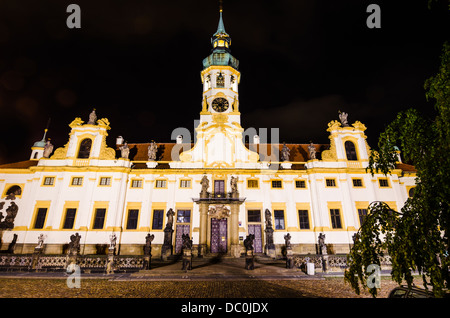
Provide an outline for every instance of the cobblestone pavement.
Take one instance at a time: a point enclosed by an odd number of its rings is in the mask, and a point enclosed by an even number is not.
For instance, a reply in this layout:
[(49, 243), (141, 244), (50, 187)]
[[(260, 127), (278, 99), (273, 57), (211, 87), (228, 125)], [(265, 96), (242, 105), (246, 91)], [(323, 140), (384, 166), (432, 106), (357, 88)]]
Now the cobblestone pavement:
[[(0, 298), (157, 298), (301, 298), (305, 297), (344, 298), (371, 297), (367, 291), (363, 291), (360, 295), (356, 295), (348, 283), (345, 283), (343, 277), (326, 277), (319, 273), (313, 276), (308, 276), (299, 269), (286, 269), (284, 261), (273, 260), (261, 258), (255, 264), (255, 270), (249, 271), (244, 269), (244, 259), (195, 259), (192, 271), (181, 271), (181, 262), (153, 262), (151, 270), (120, 274), (108, 275), (101, 273), (82, 273), (80, 281), (80, 288), (69, 288), (67, 283), (69, 275), (63, 272), (55, 273), (5, 272), (0, 272)], [(389, 276), (382, 276), (379, 297), (387, 297), (390, 291), (398, 285), (390, 280)]]
[[(125, 298), (291, 298), (314, 297), (339, 298), (372, 297), (365, 291), (360, 295), (356, 295), (348, 284), (344, 282), (343, 278), (329, 278), (322, 280), (279, 280), (213, 281), (119, 281), (104, 279), (81, 279), (80, 288), (69, 288), (66, 280), (60, 279), (0, 278), (0, 298), (7, 298)], [(379, 297), (387, 297), (389, 293), (398, 284), (383, 276)]]

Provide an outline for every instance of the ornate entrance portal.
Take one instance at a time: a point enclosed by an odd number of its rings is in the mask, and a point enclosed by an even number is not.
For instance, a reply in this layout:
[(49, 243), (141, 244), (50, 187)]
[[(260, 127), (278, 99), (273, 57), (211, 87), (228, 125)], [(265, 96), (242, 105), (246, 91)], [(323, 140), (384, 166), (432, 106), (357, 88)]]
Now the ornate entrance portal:
[(228, 223), (226, 218), (223, 219), (211, 218), (211, 244), (210, 249), (211, 253), (227, 253), (227, 223)]

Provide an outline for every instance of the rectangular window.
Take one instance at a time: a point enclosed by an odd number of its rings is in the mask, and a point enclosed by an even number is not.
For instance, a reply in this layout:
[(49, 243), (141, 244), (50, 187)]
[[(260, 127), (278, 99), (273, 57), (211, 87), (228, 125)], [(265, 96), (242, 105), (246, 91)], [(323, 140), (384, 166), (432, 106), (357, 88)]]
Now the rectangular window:
[(382, 187), (389, 187), (389, 184), (387, 179), (379, 179), (379, 186)]
[(156, 186), (154, 187), (159, 188), (166, 188), (166, 180), (156, 180)]
[(352, 179), (353, 183), (353, 186), (356, 187), (363, 187), (362, 179)]
[(340, 210), (338, 209), (330, 209), (330, 213), (332, 225), (333, 230), (334, 229), (338, 229), (342, 228), (340, 213)]
[(43, 185), (50, 186), (54, 185), (54, 179), (56, 178), (52, 177), (46, 177), (45, 176)]
[(66, 208), (65, 220), (64, 222), (63, 229), (73, 229), (76, 212), (76, 209), (74, 208), (68, 208), (67, 210)]
[(127, 225), (126, 229), (137, 229), (137, 227), (139, 211), (138, 209), (130, 209), (129, 211), (128, 209), (128, 214)]
[(282, 181), (280, 180), (273, 180), (272, 183), (272, 188), (282, 188)]
[(336, 187), (336, 184), (335, 179), (326, 179), (326, 186), (329, 187)]
[(360, 225), (362, 225), (367, 215), (368, 210), (366, 209), (358, 209), (358, 213), (360, 222)]
[(177, 210), (177, 223), (190, 223), (190, 217), (191, 211), (189, 210)]
[(71, 185), (74, 186), (81, 186), (83, 181), (83, 178), (81, 177), (74, 177), (73, 176)]
[(275, 229), (278, 230), (284, 230), (285, 228), (284, 214), (284, 210), (274, 210), (275, 225)]
[(134, 188), (142, 188), (142, 180), (132, 180), (132, 182), (131, 187)]
[(111, 178), (109, 177), (101, 177), (100, 180), (100, 185), (103, 186), (109, 186), (111, 183)]
[(298, 210), (299, 220), (300, 225), (300, 229), (310, 229), (309, 220), (308, 210)]
[(104, 208), (97, 208), (95, 211), (95, 217), (94, 222), (93, 229), (103, 229), (104, 225), (105, 217), (106, 213), (106, 209)]
[(295, 182), (296, 188), (306, 188), (306, 184), (305, 180), (296, 180)]
[(44, 226), (47, 210), (47, 208), (38, 208), (38, 209), (34, 226), (35, 229), (42, 229)]
[(180, 188), (190, 188), (191, 186), (191, 180), (180, 180)]
[(247, 180), (247, 187), (250, 188), (258, 188), (258, 180)]
[(214, 194), (216, 197), (220, 197), (224, 196), (225, 192), (225, 181), (223, 180), (214, 180)]
[(259, 210), (248, 210), (248, 222), (261, 222), (261, 211)]
[(163, 222), (164, 210), (153, 210), (153, 216), (152, 225), (152, 229), (157, 230), (157, 229), (161, 230), (163, 227)]

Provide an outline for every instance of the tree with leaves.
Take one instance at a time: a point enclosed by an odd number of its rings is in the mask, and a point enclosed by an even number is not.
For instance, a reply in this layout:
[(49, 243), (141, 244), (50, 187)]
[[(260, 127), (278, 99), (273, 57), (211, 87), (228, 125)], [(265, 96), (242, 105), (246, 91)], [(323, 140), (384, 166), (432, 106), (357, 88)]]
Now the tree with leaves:
[[(354, 244), (349, 255), (349, 267), (345, 274), (345, 281), (351, 284), (356, 293), (360, 293), (360, 283), (364, 286), (371, 273), (365, 273), (370, 264), (380, 265), (382, 257), (387, 254), (391, 258), (392, 268), (391, 275), (393, 280), (400, 284), (405, 280), (410, 288), (413, 282), (413, 271), (421, 274), (425, 288), (431, 288), (436, 297), (442, 297), (450, 285), (449, 267), (450, 263), (449, 249), (450, 243), (450, 43), (445, 43), (443, 48), (439, 73), (425, 81), (426, 99), (435, 101), (435, 111), (434, 118), (425, 117), (413, 108), (399, 113), (396, 118), (379, 137), (378, 150), (371, 153), (368, 170), (373, 174), (380, 172), (387, 175), (396, 167), (398, 146), (401, 150), (405, 161), (411, 163), (416, 168), (416, 185), (413, 196), (407, 200), (401, 211), (394, 211), (384, 202), (372, 202), (369, 206), (369, 213), (361, 227), (354, 237)], [(377, 288), (369, 288), (370, 293), (376, 298)]]

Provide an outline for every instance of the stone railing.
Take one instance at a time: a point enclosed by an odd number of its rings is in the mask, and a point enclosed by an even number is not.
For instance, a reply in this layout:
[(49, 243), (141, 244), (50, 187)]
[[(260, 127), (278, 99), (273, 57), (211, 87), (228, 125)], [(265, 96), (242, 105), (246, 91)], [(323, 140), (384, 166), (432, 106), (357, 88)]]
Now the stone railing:
[[(315, 269), (324, 270), (324, 263), (326, 263), (327, 269), (329, 271), (343, 271), (348, 268), (347, 259), (347, 255), (325, 255), (323, 258), (322, 255), (294, 255), (293, 258), (295, 267), (300, 268), (304, 267), (307, 262), (314, 263)], [(382, 268), (389, 268), (391, 264), (391, 257), (387, 255), (380, 258), (380, 264)]]
[[(40, 255), (32, 254), (18, 255), (11, 254), (0, 256), (0, 270), (5, 271), (29, 271), (33, 270), (40, 271), (65, 271), (69, 263), (69, 257), (66, 255)], [(102, 272), (106, 271), (108, 260), (108, 255), (78, 255), (76, 258), (76, 265), (78, 265), (83, 272)], [(113, 267), (114, 271), (136, 271), (144, 269), (145, 261), (145, 256), (124, 256), (120, 255), (114, 257)]]

